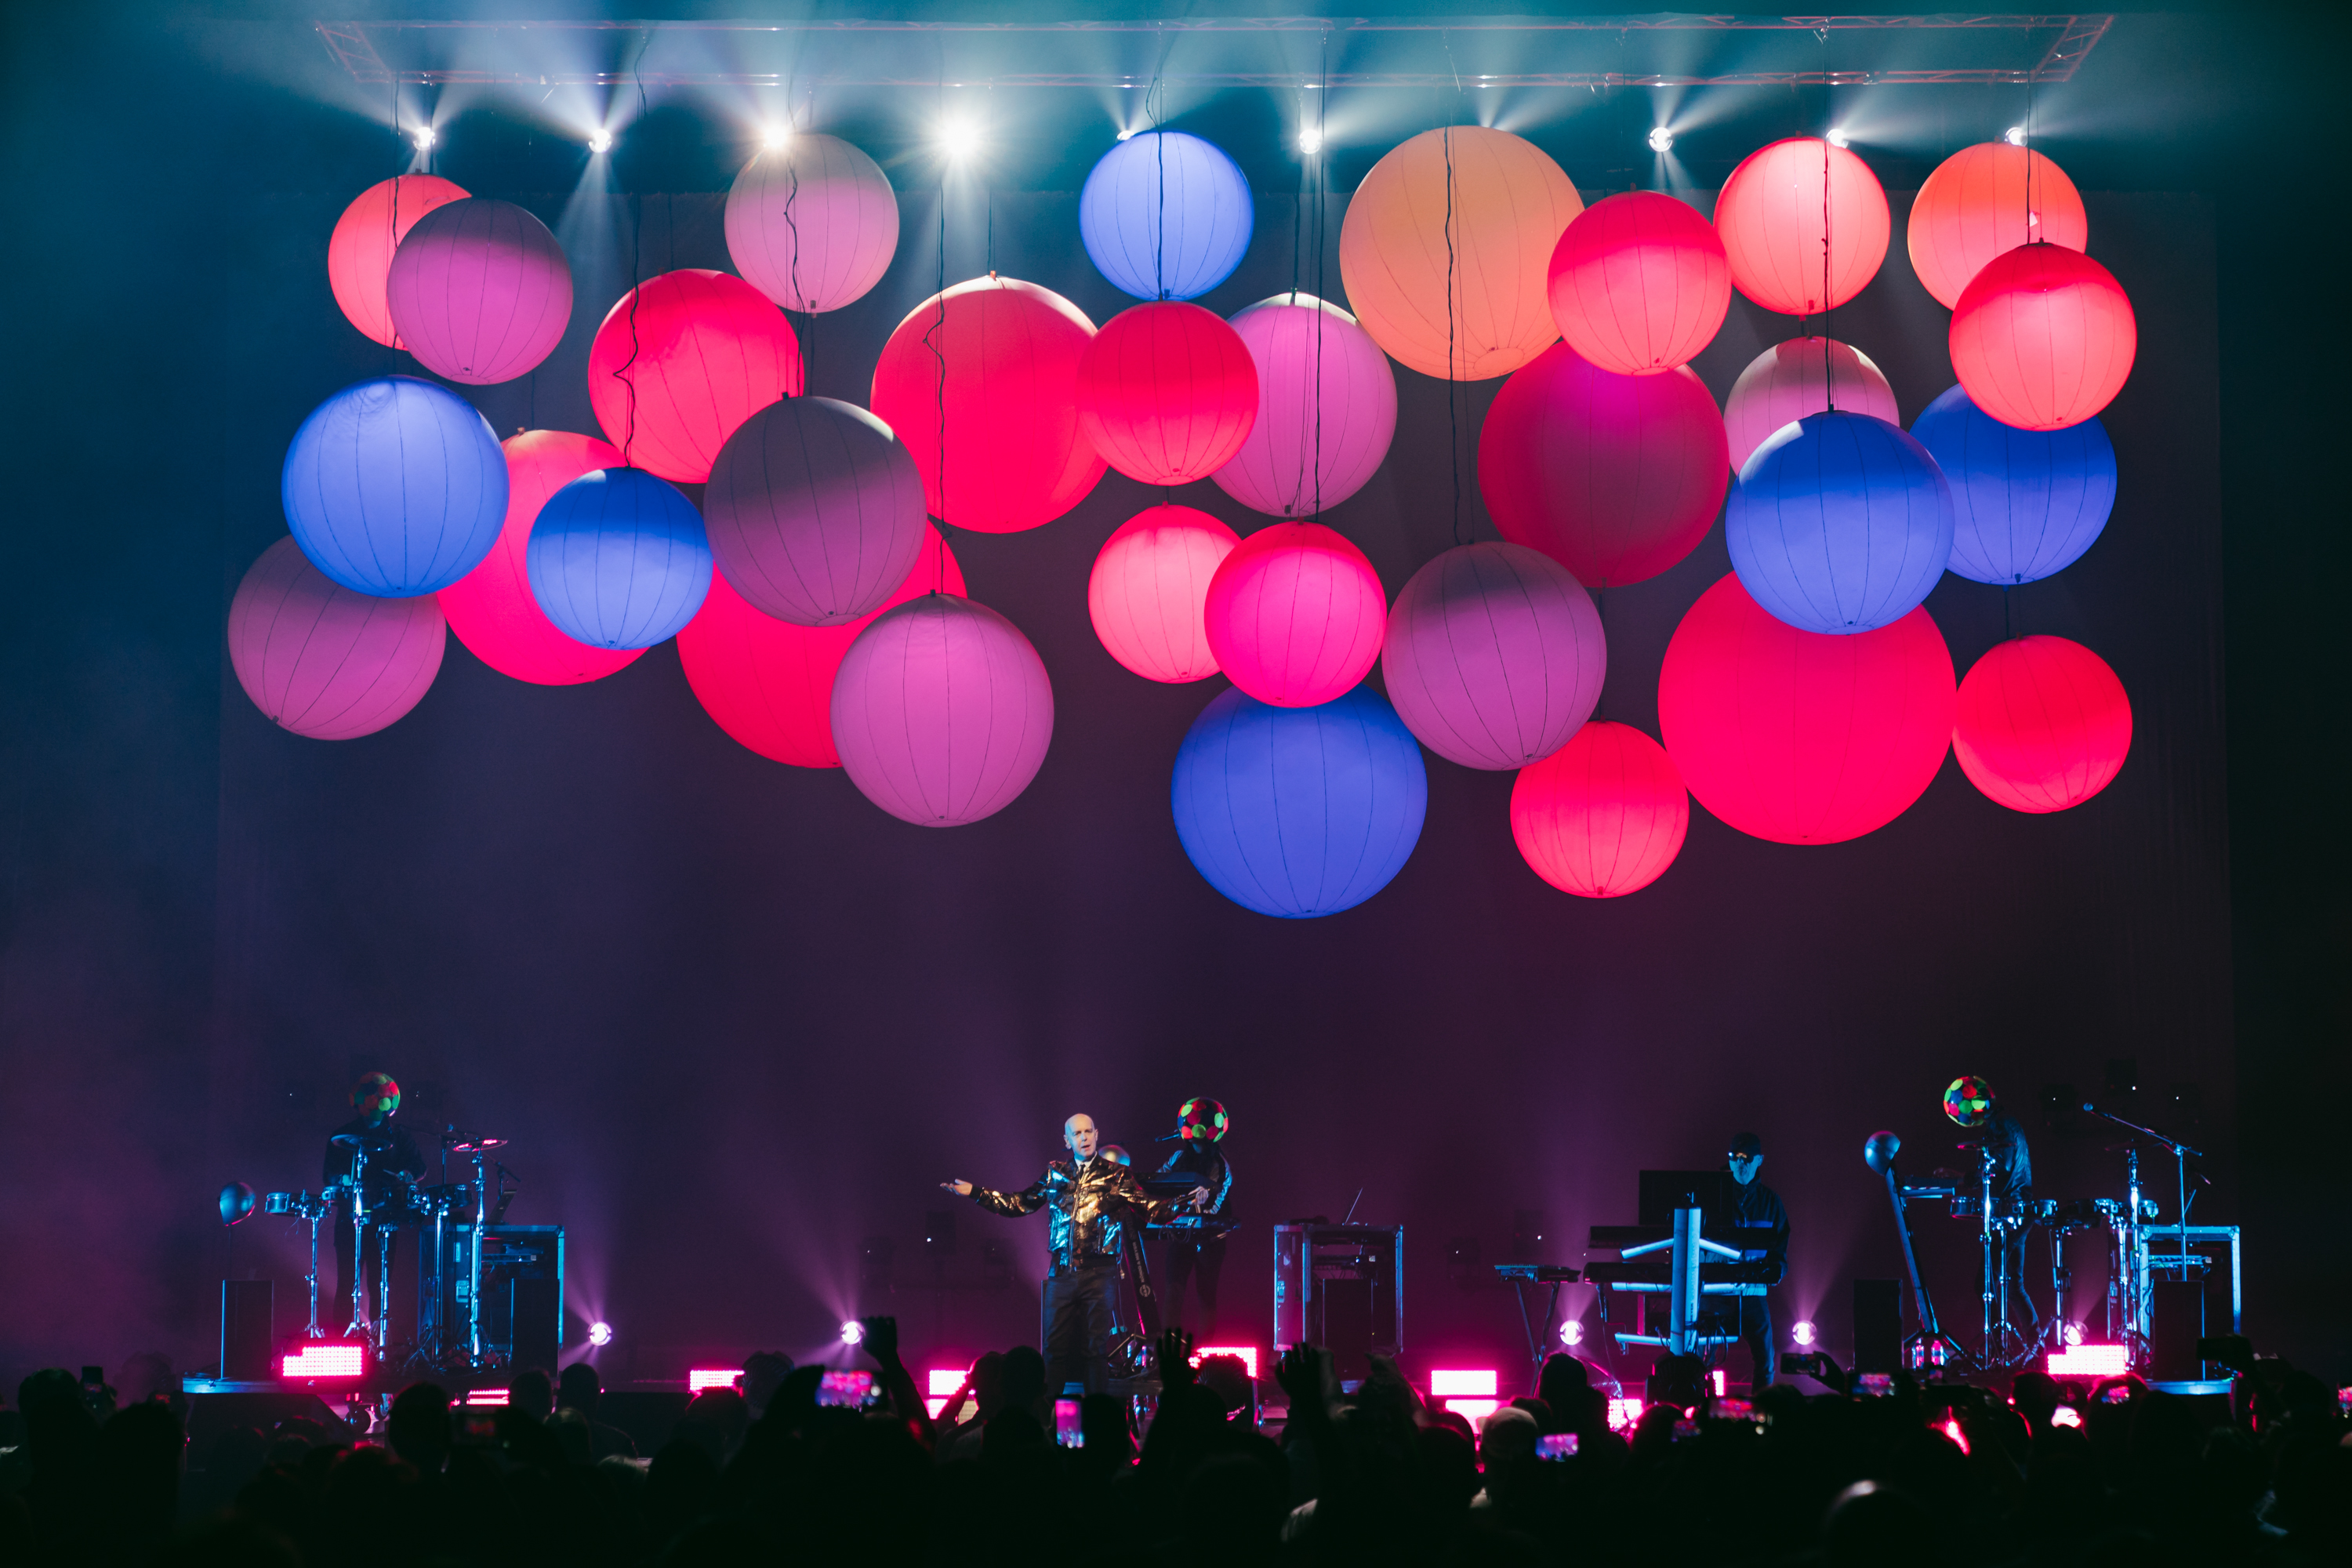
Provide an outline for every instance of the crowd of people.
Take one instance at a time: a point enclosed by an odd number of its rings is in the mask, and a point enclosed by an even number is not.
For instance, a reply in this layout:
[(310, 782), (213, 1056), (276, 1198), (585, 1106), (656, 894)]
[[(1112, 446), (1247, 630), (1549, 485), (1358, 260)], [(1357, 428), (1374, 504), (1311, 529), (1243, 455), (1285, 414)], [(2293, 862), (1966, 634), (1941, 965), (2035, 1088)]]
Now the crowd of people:
[(118, 1407), (61, 1370), (26, 1377), (0, 1440), (0, 1562), (327, 1568), (345, 1564), (1023, 1564), (1106, 1560), (1185, 1564), (1819, 1563), (1830, 1568), (1995, 1564), (2322, 1564), (2352, 1561), (2352, 1433), (2334, 1389), (2278, 1362), (2245, 1357), (2234, 1410), (2151, 1391), (2129, 1378), (2090, 1388), (2021, 1373), (2010, 1394), (1902, 1378), (1878, 1398), (1770, 1387), (1746, 1406), (1656, 1405), (1621, 1432), (1582, 1361), (1552, 1356), (1535, 1392), (1473, 1423), (1429, 1402), (1384, 1362), (1344, 1393), (1328, 1353), (1304, 1346), (1281, 1356), (1265, 1412), (1239, 1361), (1188, 1366), (1190, 1343), (1173, 1332), (1158, 1347), (1164, 1385), (1139, 1441), (1128, 1401), (1098, 1394), (1080, 1402), (1081, 1445), (1059, 1440), (1042, 1357), (1027, 1345), (983, 1356), (935, 1422), (899, 1354), (895, 1322), (866, 1323), (879, 1402), (865, 1409), (821, 1403), (823, 1370), (756, 1356), (737, 1388), (701, 1393), (650, 1456), (603, 1418), (593, 1368), (516, 1375), (502, 1409), (462, 1405), (428, 1383), (402, 1391), (377, 1431), (352, 1442), (315, 1422), (229, 1430), (189, 1452), (178, 1402), (167, 1392)]

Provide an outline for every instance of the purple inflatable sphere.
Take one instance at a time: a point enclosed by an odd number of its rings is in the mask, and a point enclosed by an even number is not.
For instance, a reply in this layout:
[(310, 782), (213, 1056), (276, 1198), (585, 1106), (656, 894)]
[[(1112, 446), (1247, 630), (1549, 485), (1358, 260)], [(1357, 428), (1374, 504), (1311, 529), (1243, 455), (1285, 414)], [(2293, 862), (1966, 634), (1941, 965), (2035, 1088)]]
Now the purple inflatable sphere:
[(921, 480), (914, 460), (883, 421), (861, 407), (832, 399), (810, 396), (783, 399), (756, 413), (730, 437), (712, 467), (702, 508), (717, 567), (745, 601), (771, 616), (804, 626), (839, 626), (871, 613), (891, 599), (914, 566), (929, 528)]
[(1309, 518), (1358, 492), (1380, 468), (1391, 441), (1397, 419), (1396, 382), (1387, 356), (1349, 312), (1307, 294), (1286, 292), (1237, 311), (1230, 322), (1249, 351), (1258, 374), (1259, 399), (1256, 419), (1240, 451), (1210, 477), (1229, 496), (1255, 510), (1282, 518)]
[(1381, 665), (1390, 700), (1409, 729), (1428, 748), (1465, 766), (1496, 771), (1522, 768), (1550, 754), (1570, 740), (1597, 706), (1607, 665), (1602, 624), (1588, 593), (1568, 569), (1539, 551), (1506, 542), (1457, 546), (1429, 562), (1406, 584), (1391, 611)]
[(1003, 616), (964, 597), (935, 592), (900, 605), (873, 620), (850, 647), (835, 677), (830, 705), (835, 748), (852, 782), (874, 804), (906, 821), (927, 826), (960, 826), (985, 818), (1011, 803), (1036, 774), (1051, 741), (1055, 703), (1046, 668), (1026, 637)]
[(311, 564), (289, 536), (274, 542), (247, 570), (234, 596), (227, 622), (228, 650), (236, 678), (254, 704), (274, 722), (297, 734), (321, 740), (349, 740), (382, 730), (411, 711), (432, 684), (446, 647), (444, 617), (433, 595), (397, 599), (370, 597), (337, 585)]
[(562, 248), (547, 226), (530, 212), (511, 203), (475, 196), (436, 207), (407, 231), (391, 262), (385, 289), (390, 315), (404, 344), (421, 364), (447, 379), (468, 384), (490, 384), (523, 376), (541, 363), (561, 342), (571, 318), (573, 285)]

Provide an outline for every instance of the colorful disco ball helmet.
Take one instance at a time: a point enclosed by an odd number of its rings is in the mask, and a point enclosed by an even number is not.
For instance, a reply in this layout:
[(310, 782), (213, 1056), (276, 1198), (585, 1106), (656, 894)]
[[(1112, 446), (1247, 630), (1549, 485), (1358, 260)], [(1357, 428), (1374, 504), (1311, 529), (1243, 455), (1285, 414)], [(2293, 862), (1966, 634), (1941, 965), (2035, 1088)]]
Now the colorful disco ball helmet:
[(388, 1118), (397, 1112), (401, 1100), (401, 1091), (398, 1085), (389, 1075), (380, 1072), (372, 1072), (361, 1077), (352, 1091), (352, 1101), (354, 1109), (362, 1118), (371, 1120)]
[(1953, 1121), (1963, 1128), (1973, 1128), (1982, 1125), (1991, 1117), (1995, 1098), (1993, 1089), (1988, 1081), (1973, 1075), (1963, 1075), (1949, 1085), (1943, 1095), (1943, 1110)]
[(1187, 1143), (1201, 1142), (1213, 1143), (1221, 1141), (1229, 1128), (1229, 1116), (1222, 1103), (1206, 1097), (1192, 1097), (1180, 1106), (1178, 1131), (1180, 1138)]

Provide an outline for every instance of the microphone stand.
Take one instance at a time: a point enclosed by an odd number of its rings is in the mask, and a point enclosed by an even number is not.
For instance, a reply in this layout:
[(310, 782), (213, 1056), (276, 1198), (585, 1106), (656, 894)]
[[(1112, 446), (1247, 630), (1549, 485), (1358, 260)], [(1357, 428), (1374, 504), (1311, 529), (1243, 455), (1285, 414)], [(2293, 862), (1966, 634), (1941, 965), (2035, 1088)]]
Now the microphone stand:
[[(2189, 1246), (2187, 1223), (2189, 1204), (2185, 1171), (2186, 1158), (2203, 1157), (2202, 1152), (2155, 1130), (2098, 1109), (2095, 1104), (2084, 1102), (2082, 1108), (2084, 1111), (2133, 1131), (2168, 1149), (2176, 1159), (2178, 1208), (2176, 1218), (2178, 1265), (2185, 1279), (2188, 1274)], [(2137, 1225), (2138, 1215), (2132, 1216)]]

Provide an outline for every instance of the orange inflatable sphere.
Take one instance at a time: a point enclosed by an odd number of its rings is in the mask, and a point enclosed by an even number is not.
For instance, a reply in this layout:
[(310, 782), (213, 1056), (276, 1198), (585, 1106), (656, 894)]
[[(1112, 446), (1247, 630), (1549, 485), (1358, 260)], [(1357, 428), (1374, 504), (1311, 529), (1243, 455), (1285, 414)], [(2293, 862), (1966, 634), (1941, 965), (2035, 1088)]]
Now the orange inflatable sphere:
[(1952, 314), (1948, 353), (1958, 381), (1977, 407), (2000, 423), (2026, 431), (2070, 428), (2101, 412), (2128, 378), (2137, 350), (2137, 321), (2128, 299), (2111, 273), (2089, 257), (2051, 243), (2020, 246), (1987, 264), (1968, 285)]
[(1659, 192), (1629, 192), (1608, 197), (1583, 212), (1563, 232), (1549, 261), (1549, 299), (1561, 337), (1583, 358), (1604, 370), (1622, 374), (1652, 374), (1684, 365), (1708, 344), (1726, 318), (1730, 296), (1729, 271), (1723, 245), (1713, 226), (1685, 202)]
[(1191, 507), (1164, 504), (1143, 510), (1116, 531), (1098, 554), (1089, 576), (1087, 599), (1090, 620), (1103, 647), (1122, 667), (1147, 679), (1166, 683), (1191, 682), (1217, 673), (1219, 667), (1206, 639), (1205, 609), (1208, 589), (1218, 567), (1239, 543), (1239, 536), (1218, 519)]
[(1655, 880), (1674, 862), (1686, 837), (1690, 803), (1679, 772), (1663, 747), (1641, 731), (1620, 722), (1588, 721), (1560, 750), (1518, 772), (1508, 809), (1514, 840), (1529, 867), (1555, 888), (1583, 897), (1610, 899), (1635, 891)]
[(1751, 153), (1728, 176), (1717, 200), (1715, 224), (1725, 246), (1733, 284), (1749, 300), (1767, 310), (1801, 316), (1813, 316), (1853, 299), (1870, 282), (1883, 261), (1891, 233), (1889, 208), (1881, 183), (1859, 156), (1819, 138), (1790, 138)]
[(2000, 141), (1964, 148), (1938, 165), (1918, 190), (1907, 223), (1907, 249), (1916, 274), (1930, 294), (1947, 309), (1954, 308), (1969, 282), (1993, 258), (2022, 243), (2044, 241), (2079, 251), (2087, 248), (2087, 220), (2082, 198), (2070, 178), (2044, 154)]
[(1583, 205), (1570, 178), (1539, 149), (1509, 132), (1473, 126), (1426, 131), (1392, 149), (1372, 167), (1349, 204), (1340, 237), (1339, 260), (1349, 307), (1376, 342), (1400, 363), (1433, 377), (1474, 382), (1511, 374), (1559, 338), (1546, 294), (1549, 264), (1556, 243)]
[(1979, 659), (1958, 686), (1953, 750), (1966, 775), (1987, 797), (2014, 811), (2041, 814), (2070, 809), (2099, 793), (2116, 776), (2128, 753), (2134, 723), (2126, 692), (2110, 667), (2091, 650), (2064, 637), (2035, 636), (1999, 643)]
[(1080, 355), (1077, 384), (1077, 420), (1087, 439), (1111, 468), (1144, 483), (1169, 487), (1204, 479), (1235, 457), (1255, 424), (1259, 396), (1258, 376), (1251, 353), (1234, 328), (1210, 310), (1181, 300), (1136, 305), (1114, 317), (1097, 331)]
[(804, 374), (796, 336), (779, 308), (740, 278), (709, 269), (681, 268), (648, 279), (612, 307), (591, 344), (588, 385), (592, 408), (609, 442), (624, 450), (632, 465), (674, 483), (704, 483), (727, 439), (756, 411), (803, 390)]
[(343, 211), (331, 236), (328, 252), (329, 280), (336, 301), (349, 321), (373, 342), (404, 348), (391, 320), (386, 286), (391, 263), (399, 243), (421, 217), (439, 206), (467, 198), (469, 193), (451, 182), (428, 174), (409, 174), (379, 183), (362, 194)]
[(1066, 513), (1094, 487), (1107, 465), (1080, 430), (1077, 407), (1078, 365), (1096, 328), (1076, 305), (1043, 286), (1006, 278), (984, 277), (953, 286), (909, 311), (885, 343), (874, 374), (871, 409), (891, 427), (917, 463), (930, 514), (957, 527), (997, 534), (1035, 528)]

